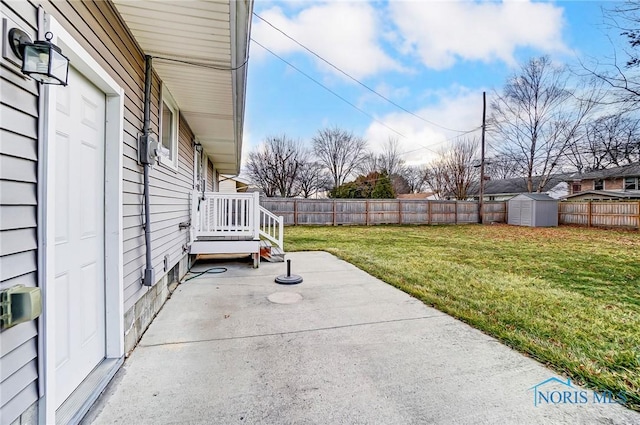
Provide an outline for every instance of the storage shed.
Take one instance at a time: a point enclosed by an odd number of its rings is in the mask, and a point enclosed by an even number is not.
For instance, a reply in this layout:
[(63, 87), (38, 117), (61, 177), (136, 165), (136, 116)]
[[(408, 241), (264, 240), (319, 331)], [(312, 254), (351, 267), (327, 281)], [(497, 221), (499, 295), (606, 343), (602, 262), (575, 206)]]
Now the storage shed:
[(554, 227), (558, 225), (558, 201), (545, 194), (535, 193), (527, 193), (517, 195), (508, 201), (508, 224), (513, 225), (536, 227)]

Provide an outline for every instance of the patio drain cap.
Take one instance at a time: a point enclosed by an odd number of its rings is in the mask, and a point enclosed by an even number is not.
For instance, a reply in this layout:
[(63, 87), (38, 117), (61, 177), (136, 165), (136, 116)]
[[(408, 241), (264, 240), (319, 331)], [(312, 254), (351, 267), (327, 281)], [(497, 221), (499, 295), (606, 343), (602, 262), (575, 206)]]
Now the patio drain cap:
[(301, 276), (297, 275), (291, 275), (291, 260), (287, 260), (287, 275), (280, 275), (275, 278), (275, 282), (279, 284), (292, 285), (301, 283), (303, 280)]

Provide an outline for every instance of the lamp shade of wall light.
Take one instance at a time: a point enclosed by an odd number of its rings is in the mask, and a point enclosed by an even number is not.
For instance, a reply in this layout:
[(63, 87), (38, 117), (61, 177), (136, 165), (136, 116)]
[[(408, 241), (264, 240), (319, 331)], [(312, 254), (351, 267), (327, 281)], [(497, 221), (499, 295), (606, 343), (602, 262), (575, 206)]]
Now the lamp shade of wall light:
[(12, 28), (9, 33), (12, 49), (16, 56), (22, 60), (22, 73), (43, 84), (67, 85), (69, 60), (67, 57), (62, 54), (61, 49), (49, 41), (54, 37), (50, 31), (45, 34), (46, 40), (39, 40), (32, 42), (31, 38), (23, 31), (17, 28)]

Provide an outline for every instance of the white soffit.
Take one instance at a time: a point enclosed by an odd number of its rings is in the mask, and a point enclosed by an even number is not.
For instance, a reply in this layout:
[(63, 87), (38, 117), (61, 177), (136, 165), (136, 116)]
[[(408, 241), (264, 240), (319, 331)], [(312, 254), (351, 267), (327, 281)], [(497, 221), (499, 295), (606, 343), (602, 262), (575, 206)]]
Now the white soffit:
[(235, 1), (225, 0), (180, 0), (176, 1), (154, 0), (113, 0), (116, 7), (135, 38), (145, 53), (154, 57), (153, 67), (177, 103), (181, 113), (220, 172), (234, 174), (239, 173), (239, 157), (241, 140), (236, 140), (236, 127), (241, 126), (244, 118), (235, 116), (232, 72), (161, 59), (168, 58), (209, 65), (224, 69), (232, 67), (233, 32), (231, 7), (235, 7)]

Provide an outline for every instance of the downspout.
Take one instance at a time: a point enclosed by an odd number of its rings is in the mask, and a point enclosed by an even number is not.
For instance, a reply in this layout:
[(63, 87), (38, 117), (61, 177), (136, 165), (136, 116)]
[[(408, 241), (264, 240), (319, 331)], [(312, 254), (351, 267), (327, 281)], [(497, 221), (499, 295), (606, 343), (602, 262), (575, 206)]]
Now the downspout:
[[(144, 208), (145, 216), (144, 227), (146, 251), (145, 250), (146, 266), (144, 273), (143, 282), (143, 286), (152, 286), (155, 282), (154, 270), (152, 265), (151, 246), (151, 232), (150, 209), (149, 178), (150, 166), (150, 161), (143, 162), (144, 174), (144, 178), (143, 182), (144, 188)], [(151, 91), (152, 69), (152, 57), (149, 55), (145, 55), (145, 77), (144, 108), (143, 139), (149, 144), (150, 138), (150, 113)]]

